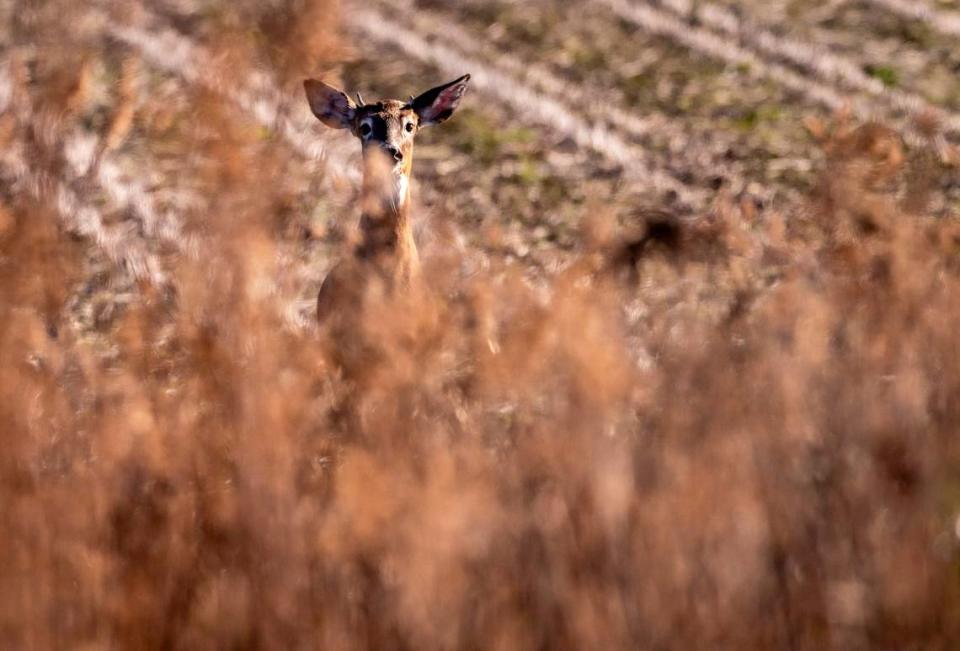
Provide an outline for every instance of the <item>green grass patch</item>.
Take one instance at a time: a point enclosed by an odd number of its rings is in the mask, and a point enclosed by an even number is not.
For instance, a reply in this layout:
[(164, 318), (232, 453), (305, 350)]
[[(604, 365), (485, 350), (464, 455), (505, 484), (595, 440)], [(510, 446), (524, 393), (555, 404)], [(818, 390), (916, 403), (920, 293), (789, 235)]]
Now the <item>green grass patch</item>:
[(881, 81), (886, 87), (896, 87), (899, 83), (899, 74), (893, 67), (886, 65), (869, 65), (865, 67), (865, 72), (872, 77)]
[(782, 116), (782, 108), (772, 105), (763, 105), (761, 106), (749, 109), (740, 115), (734, 118), (733, 124), (737, 128), (744, 131), (752, 131), (761, 125), (778, 122)]

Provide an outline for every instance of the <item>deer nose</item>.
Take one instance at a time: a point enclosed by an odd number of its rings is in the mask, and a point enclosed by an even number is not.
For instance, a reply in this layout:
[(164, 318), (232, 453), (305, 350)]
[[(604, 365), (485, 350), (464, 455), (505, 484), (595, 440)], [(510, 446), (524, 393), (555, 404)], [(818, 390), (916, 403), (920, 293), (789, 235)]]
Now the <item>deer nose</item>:
[(386, 152), (393, 157), (395, 161), (403, 161), (403, 154), (398, 147), (391, 145), (387, 145), (385, 148)]

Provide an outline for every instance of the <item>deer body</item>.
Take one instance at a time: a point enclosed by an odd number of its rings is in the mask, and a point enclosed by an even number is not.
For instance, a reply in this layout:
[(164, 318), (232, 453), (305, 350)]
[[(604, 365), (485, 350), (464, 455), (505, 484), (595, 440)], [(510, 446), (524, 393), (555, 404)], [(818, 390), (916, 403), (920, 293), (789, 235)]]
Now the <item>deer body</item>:
[(362, 303), (372, 280), (388, 291), (408, 287), (420, 280), (420, 263), (409, 215), (414, 139), (420, 128), (446, 121), (457, 107), (469, 81), (469, 74), (432, 89), (409, 101), (387, 100), (367, 105), (358, 94), (356, 103), (342, 92), (320, 81), (308, 80), (303, 83), (312, 112), (319, 120), (331, 128), (348, 129), (361, 140), (363, 155), (362, 213), (360, 221), (360, 242), (349, 259), (338, 264), (325, 279), (318, 296), (317, 315), (321, 323), (341, 311), (354, 308)]

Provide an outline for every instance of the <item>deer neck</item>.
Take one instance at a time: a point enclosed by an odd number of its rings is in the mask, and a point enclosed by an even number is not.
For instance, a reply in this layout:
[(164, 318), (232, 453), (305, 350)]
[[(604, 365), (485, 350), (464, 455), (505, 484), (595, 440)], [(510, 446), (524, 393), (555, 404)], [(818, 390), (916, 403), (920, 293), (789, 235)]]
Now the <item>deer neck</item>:
[(360, 223), (361, 241), (356, 251), (357, 257), (376, 264), (389, 274), (399, 280), (409, 281), (419, 273), (419, 259), (409, 215), (411, 175), (409, 165), (401, 173), (377, 174), (365, 173), (363, 187), (363, 211)]

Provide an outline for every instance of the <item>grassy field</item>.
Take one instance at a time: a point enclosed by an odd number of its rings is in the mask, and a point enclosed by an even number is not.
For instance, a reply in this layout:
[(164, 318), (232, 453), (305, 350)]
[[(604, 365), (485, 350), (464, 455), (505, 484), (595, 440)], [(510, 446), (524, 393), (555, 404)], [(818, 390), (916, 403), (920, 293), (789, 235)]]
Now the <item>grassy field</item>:
[[(932, 0), (764, 1), (690, 0), (491, 1), (163, 0), (152, 3), (0, 0), (0, 630), (2, 649), (954, 649), (960, 642), (960, 227), (957, 216), (960, 127), (960, 5)], [(455, 118), (417, 139), (414, 201), (428, 288), (423, 294), (369, 297), (349, 343), (315, 327), (315, 295), (327, 271), (354, 241), (359, 208), (359, 145), (310, 117), (300, 82), (314, 76), (372, 98), (409, 95), (469, 72), (473, 84)]]

